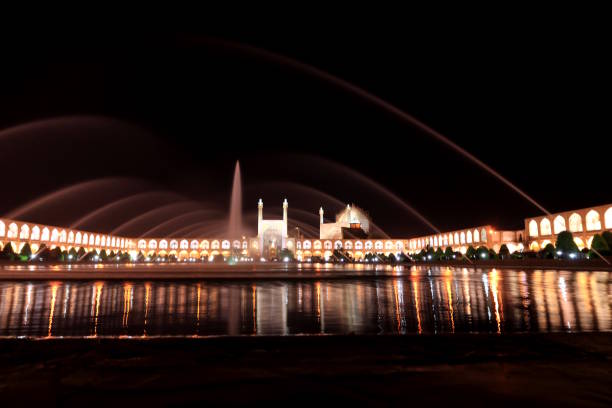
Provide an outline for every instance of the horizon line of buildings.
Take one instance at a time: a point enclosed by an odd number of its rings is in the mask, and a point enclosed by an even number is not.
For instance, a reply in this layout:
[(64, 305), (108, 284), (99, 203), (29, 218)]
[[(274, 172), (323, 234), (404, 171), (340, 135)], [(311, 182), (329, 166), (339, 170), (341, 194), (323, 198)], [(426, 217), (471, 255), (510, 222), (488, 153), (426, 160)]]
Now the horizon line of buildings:
[(369, 238), (370, 216), (358, 207), (349, 205), (336, 216), (335, 222), (324, 223), (322, 207), (319, 211), (320, 219), (320, 238), (288, 237), (288, 201), (283, 200), (283, 219), (263, 219), (263, 203), (261, 198), (258, 203), (258, 237), (224, 238), (180, 238), (154, 237), (138, 238), (99, 233), (8, 219), (0, 217), (0, 250), (10, 243), (17, 254), (27, 242), (35, 254), (43, 245), (51, 249), (59, 247), (63, 250), (83, 248), (88, 252), (97, 251), (127, 252), (133, 255), (141, 252), (147, 256), (174, 256), (181, 260), (207, 258), (217, 255), (227, 256), (237, 252), (246, 257), (274, 258), (284, 249), (291, 251), (299, 261), (314, 257), (329, 258), (335, 249), (354, 259), (362, 259), (368, 254), (380, 253), (413, 254), (429, 247), (433, 249), (451, 247), (454, 251), (465, 252), (469, 246), (485, 246), (498, 251), (504, 243), (511, 252), (528, 250), (537, 252), (549, 243), (555, 243), (557, 235), (563, 231), (570, 231), (579, 249), (590, 248), (594, 234), (612, 230), (612, 204), (603, 205), (539, 216), (524, 219), (524, 230), (497, 230), (493, 225), (483, 225), (409, 238)]

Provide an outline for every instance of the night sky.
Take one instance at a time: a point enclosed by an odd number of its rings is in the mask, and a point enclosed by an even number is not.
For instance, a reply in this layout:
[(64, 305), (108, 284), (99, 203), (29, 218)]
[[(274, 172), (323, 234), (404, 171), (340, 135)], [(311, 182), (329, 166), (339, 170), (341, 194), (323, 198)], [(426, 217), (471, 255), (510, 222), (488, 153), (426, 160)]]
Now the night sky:
[[(146, 195), (89, 222), (84, 227), (109, 232), (128, 219), (158, 206), (182, 200), (201, 201), (203, 207), (217, 210), (212, 219), (226, 216), (235, 161), (241, 160), (247, 228), (253, 229), (257, 198), (263, 197), (266, 216), (281, 217), (281, 199), (289, 198), (290, 217), (316, 226), (318, 206), (323, 204), (330, 220), (340, 204), (309, 189), (364, 207), (383, 230), (391, 236), (410, 236), (432, 232), (425, 224), (344, 166), (372, 179), (411, 205), (443, 231), (488, 223), (500, 228), (522, 229), (523, 219), (542, 212), (484, 171), (419, 130), (373, 104), (330, 83), (243, 47), (254, 46), (315, 66), (375, 94), (431, 126), (503, 174), (552, 212), (612, 202), (609, 184), (610, 92), (609, 31), (596, 22), (577, 25), (562, 21), (459, 22), (455, 24), (416, 24), (414, 15), (399, 28), (380, 22), (333, 29), (286, 24), (277, 28), (267, 25), (196, 29), (137, 31), (95, 34), (77, 32), (14, 37), (2, 61), (0, 82), (0, 129), (60, 116), (73, 118), (0, 135), (3, 187), (0, 214), (7, 214), (32, 200), (73, 184), (100, 178), (121, 178), (78, 191), (27, 213), (28, 220), (66, 225), (115, 200), (146, 191), (168, 191), (156, 200)], [(129, 233), (139, 234), (157, 225), (150, 219)], [(198, 221), (198, 216), (183, 220), (185, 228)], [(224, 46), (225, 40), (240, 46)]]

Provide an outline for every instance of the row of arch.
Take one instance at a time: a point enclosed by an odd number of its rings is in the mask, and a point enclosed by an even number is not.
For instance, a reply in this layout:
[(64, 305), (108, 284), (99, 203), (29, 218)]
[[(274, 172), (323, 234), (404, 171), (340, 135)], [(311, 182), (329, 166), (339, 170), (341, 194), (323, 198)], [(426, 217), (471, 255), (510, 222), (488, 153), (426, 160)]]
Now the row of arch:
[(587, 212), (584, 218), (584, 226), (582, 216), (577, 212), (572, 213), (567, 220), (560, 214), (553, 218), (552, 225), (550, 219), (546, 217), (541, 219), (539, 223), (534, 219), (530, 220), (528, 224), (528, 233), (529, 237), (547, 236), (560, 233), (569, 229), (570, 232), (597, 231), (602, 230), (602, 218), (604, 221), (604, 229), (612, 229), (612, 205), (604, 213), (602, 217), (599, 211), (592, 209)]
[(181, 240), (177, 239), (168, 240), (164, 239), (159, 240), (153, 239), (150, 240), (140, 239), (137, 246), (139, 250), (157, 250), (155, 249), (166, 250), (168, 249), (173, 250), (196, 250), (201, 249), (205, 250), (212, 249), (221, 249), (228, 250), (232, 248), (237, 249), (248, 249), (248, 243), (245, 239), (244, 241), (236, 240), (232, 241), (228, 240), (193, 240), (189, 241), (185, 239)]
[(458, 232), (441, 234), (434, 236), (419, 238), (410, 240), (409, 245), (409, 250), (420, 250), (429, 247), (437, 248), (438, 247), (442, 247), (462, 245), (476, 243), (487, 243), (487, 227), (483, 227)]
[(25, 223), (20, 225), (15, 222), (10, 222), (6, 223), (0, 219), (0, 238), (4, 238), (25, 241), (35, 241), (52, 244), (63, 244), (86, 245), (100, 247), (106, 247), (120, 249), (127, 249), (131, 247), (131, 240), (124, 238), (64, 229), (35, 225), (31, 226)]
[(369, 240), (365, 241), (355, 240), (338, 240), (334, 241), (330, 240), (304, 240), (296, 242), (296, 250), (308, 250), (312, 249), (319, 250), (323, 249), (328, 250), (373, 250), (371, 249), (393, 251), (391, 250), (404, 251), (405, 246), (403, 241), (384, 240)]

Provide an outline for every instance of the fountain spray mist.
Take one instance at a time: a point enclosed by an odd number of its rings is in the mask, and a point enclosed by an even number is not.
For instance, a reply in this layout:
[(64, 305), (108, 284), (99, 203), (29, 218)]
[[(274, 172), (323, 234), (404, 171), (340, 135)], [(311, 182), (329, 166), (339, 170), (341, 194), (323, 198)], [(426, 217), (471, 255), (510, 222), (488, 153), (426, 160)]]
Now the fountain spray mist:
[(236, 161), (235, 169), (234, 173), (231, 197), (230, 206), (230, 210), (228, 228), (228, 235), (232, 238), (239, 238), (242, 234), (242, 196), (241, 175), (239, 161)]

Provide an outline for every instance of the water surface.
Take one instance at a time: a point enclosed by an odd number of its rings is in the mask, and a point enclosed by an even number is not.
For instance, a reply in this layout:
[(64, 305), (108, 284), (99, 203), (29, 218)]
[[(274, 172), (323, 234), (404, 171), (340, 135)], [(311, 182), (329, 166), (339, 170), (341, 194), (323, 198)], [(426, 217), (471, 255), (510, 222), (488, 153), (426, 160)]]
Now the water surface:
[(436, 268), (414, 267), (400, 270), (393, 276), (329, 279), (126, 281), (0, 281), (0, 337), (132, 337), (240, 335), (360, 334), (400, 334), (484, 333), (611, 331), (610, 273), (595, 271), (533, 271), (457, 268)]

